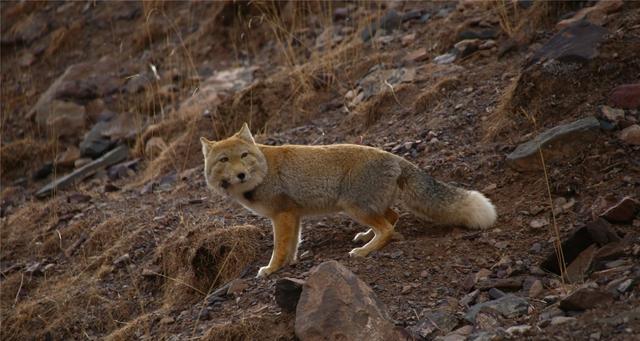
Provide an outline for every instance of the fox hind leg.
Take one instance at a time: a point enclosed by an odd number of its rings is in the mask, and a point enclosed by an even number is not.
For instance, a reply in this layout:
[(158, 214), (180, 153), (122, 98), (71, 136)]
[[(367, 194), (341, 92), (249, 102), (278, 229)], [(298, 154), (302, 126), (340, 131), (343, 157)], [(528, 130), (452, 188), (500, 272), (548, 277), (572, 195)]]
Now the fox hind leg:
[[(353, 242), (362, 242), (366, 243), (373, 239), (375, 234), (373, 229), (370, 229), (365, 232), (360, 232), (354, 237)], [(398, 213), (389, 207), (384, 214), (385, 219), (394, 227), (399, 217)], [(398, 232), (394, 232), (394, 239), (403, 239), (402, 235)]]
[(367, 256), (370, 252), (375, 251), (380, 249), (390, 242), (393, 235), (394, 228), (392, 224), (381, 214), (367, 212), (357, 209), (349, 209), (345, 212), (359, 223), (370, 226), (375, 236), (363, 246), (352, 250), (349, 252), (350, 256), (358, 256), (363, 257)]

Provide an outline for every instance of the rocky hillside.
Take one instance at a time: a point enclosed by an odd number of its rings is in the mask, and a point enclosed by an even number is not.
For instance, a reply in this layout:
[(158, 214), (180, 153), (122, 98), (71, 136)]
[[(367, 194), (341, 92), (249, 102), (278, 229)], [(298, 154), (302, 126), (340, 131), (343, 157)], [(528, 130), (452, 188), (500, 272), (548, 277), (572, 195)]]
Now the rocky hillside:
[[(640, 332), (640, 2), (618, 0), (555, 2), (462, 0), (443, 2), (159, 2), (49, 2), (41, 1), (1, 2), (1, 71), (0, 340), (48, 339), (289, 340), (348, 339), (415, 340), (569, 339), (582, 340), (636, 340)], [(342, 214), (305, 219), (299, 262), (263, 279), (254, 278), (258, 268), (268, 262), (273, 242), (269, 221), (206, 189), (199, 136), (222, 140), (246, 122), (259, 142), (270, 145), (352, 143), (374, 146), (407, 158), (437, 178), (483, 192), (497, 207), (499, 218), (494, 228), (480, 232), (422, 222), (399, 207), (398, 237), (379, 252), (362, 259), (348, 257), (354, 235), (366, 229)]]

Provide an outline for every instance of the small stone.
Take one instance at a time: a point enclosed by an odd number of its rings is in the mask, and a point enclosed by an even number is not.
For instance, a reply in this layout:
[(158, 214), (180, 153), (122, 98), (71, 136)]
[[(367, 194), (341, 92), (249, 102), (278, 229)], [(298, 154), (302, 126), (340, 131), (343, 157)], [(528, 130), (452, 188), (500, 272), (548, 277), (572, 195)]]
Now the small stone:
[(239, 295), (243, 291), (249, 287), (249, 286), (245, 280), (241, 279), (234, 279), (229, 285), (228, 289), (227, 290), (227, 295)]
[(460, 41), (454, 45), (454, 48), (460, 53), (460, 57), (464, 57), (478, 50), (481, 43), (482, 42), (478, 39), (467, 39)]
[(130, 260), (130, 256), (129, 253), (126, 253), (124, 254), (113, 261), (113, 265), (116, 266), (117, 266), (121, 265)]
[(538, 229), (543, 227), (549, 225), (549, 221), (545, 218), (539, 218), (537, 219), (533, 219), (529, 224), (531, 228)]
[(19, 65), (23, 67), (28, 67), (34, 64), (36, 60), (36, 58), (34, 54), (30, 52), (23, 53), (19, 60)]
[(574, 317), (558, 316), (551, 318), (551, 325), (560, 325), (570, 323), (574, 323), (578, 320)]
[(544, 290), (544, 288), (541, 281), (536, 279), (531, 285), (529, 289), (528, 296), (532, 298), (540, 297)]
[(29, 275), (38, 275), (42, 273), (41, 269), (41, 265), (43, 265), (39, 262), (35, 262), (33, 263), (25, 269), (25, 273)]
[(542, 245), (539, 243), (537, 242), (533, 244), (529, 250), (530, 252), (535, 254), (540, 253), (542, 249)]
[(432, 310), (424, 313), (420, 321), (410, 328), (410, 330), (422, 337), (427, 339), (433, 336), (437, 331), (441, 331), (447, 333), (453, 330), (458, 324), (456, 316), (447, 311), (441, 310)]
[(620, 293), (624, 293), (630, 288), (631, 288), (634, 281), (634, 280), (630, 278), (625, 280), (621, 283), (618, 285), (617, 289)]
[(404, 295), (408, 294), (412, 289), (412, 286), (410, 285), (404, 285), (401, 290), (401, 294)]
[(401, 38), (401, 42), (403, 46), (407, 46), (411, 45), (415, 41), (416, 35), (415, 33), (411, 33), (406, 35)]
[(608, 304), (613, 301), (614, 298), (612, 294), (601, 290), (583, 287), (576, 290), (560, 301), (560, 308), (564, 310), (585, 310)]
[(618, 86), (611, 91), (608, 97), (608, 101), (610, 105), (616, 108), (629, 109), (636, 109), (640, 108), (640, 83), (633, 84), (626, 84)]
[(640, 125), (636, 124), (634, 124), (622, 130), (619, 134), (619, 138), (626, 143), (632, 145), (640, 145)]
[(46, 118), (45, 125), (48, 132), (54, 136), (75, 136), (80, 132), (82, 132), (85, 126), (86, 112), (84, 106), (69, 101), (55, 100), (50, 104), (48, 116)]
[(80, 158), (80, 151), (77, 147), (73, 146), (70, 146), (62, 153), (57, 157), (55, 162), (58, 166), (65, 167), (73, 167), (76, 160)]
[(452, 53), (445, 53), (447, 54), (440, 55), (434, 58), (434, 62), (437, 64), (449, 64), (455, 61), (457, 57), (456, 54)]
[(525, 299), (514, 295), (508, 294), (498, 299), (481, 303), (471, 306), (464, 318), (469, 322), (474, 323), (476, 315), (485, 307), (498, 312), (507, 318), (514, 318), (527, 313), (529, 306), (529, 302)]
[(597, 245), (592, 244), (580, 253), (566, 268), (566, 279), (571, 283), (577, 283), (582, 281), (589, 270), (593, 261), (595, 254), (597, 250)]
[(512, 336), (524, 335), (528, 333), (531, 329), (532, 327), (529, 325), (516, 325), (518, 326), (513, 326), (506, 329), (506, 333)]
[(313, 257), (313, 252), (311, 250), (307, 250), (303, 252), (302, 253), (299, 258), (302, 260), (304, 260), (309, 259)]
[(405, 61), (410, 62), (420, 62), (425, 60), (429, 58), (429, 54), (426, 48), (421, 48), (416, 50), (415, 50), (406, 55), (404, 59)]
[(607, 120), (617, 125), (625, 116), (625, 113), (623, 109), (618, 109), (607, 106), (602, 106), (601, 109), (602, 116)]
[(174, 318), (169, 316), (170, 317), (165, 317), (160, 320), (160, 324), (167, 325), (167, 324), (171, 324), (175, 322), (175, 320)]
[(601, 214), (600, 216), (610, 222), (615, 223), (628, 223), (632, 222), (638, 211), (640, 211), (640, 202), (631, 197), (627, 196)]
[(420, 276), (421, 278), (425, 278), (429, 277), (429, 272), (427, 270), (423, 270), (422, 272), (421, 270)]

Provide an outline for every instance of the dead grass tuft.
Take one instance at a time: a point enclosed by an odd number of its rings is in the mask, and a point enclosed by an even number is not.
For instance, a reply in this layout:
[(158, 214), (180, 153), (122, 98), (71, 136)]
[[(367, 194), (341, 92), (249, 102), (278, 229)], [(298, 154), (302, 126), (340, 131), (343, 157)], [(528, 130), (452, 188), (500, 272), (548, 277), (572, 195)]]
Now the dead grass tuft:
[(436, 83), (425, 91), (419, 94), (413, 104), (414, 111), (419, 113), (428, 111), (435, 107), (441, 98), (446, 94), (443, 93), (455, 90), (461, 83), (460, 79), (456, 76), (452, 76), (448, 77), (445, 77), (441, 79)]
[(222, 322), (215, 324), (207, 331), (201, 340), (214, 341), (229, 341), (260, 340), (283, 340), (294, 339), (293, 329), (293, 319), (281, 321), (271, 316), (255, 315), (241, 318), (237, 321), (226, 322)]
[(10, 179), (14, 179), (27, 173), (45, 160), (53, 160), (52, 155), (54, 155), (54, 149), (55, 141), (39, 141), (29, 138), (25, 138), (11, 143), (2, 145), (0, 149), (0, 165), (1, 177), (4, 182)]
[(263, 232), (260, 228), (250, 225), (234, 226), (225, 228), (218, 224), (199, 224), (188, 229), (185, 234), (166, 244), (157, 251), (164, 273), (168, 280), (165, 287), (166, 302), (176, 302), (177, 305), (195, 301), (203, 298), (203, 293), (208, 293), (219, 285), (238, 277), (241, 273), (257, 259), (260, 248), (260, 240), (263, 236)]

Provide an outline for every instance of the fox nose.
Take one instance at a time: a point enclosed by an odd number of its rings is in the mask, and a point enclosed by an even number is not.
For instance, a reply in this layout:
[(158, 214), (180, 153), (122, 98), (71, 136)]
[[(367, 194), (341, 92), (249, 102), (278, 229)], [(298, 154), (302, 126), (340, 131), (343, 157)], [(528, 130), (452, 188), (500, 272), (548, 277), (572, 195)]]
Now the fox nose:
[(238, 172), (237, 176), (240, 180), (244, 180), (245, 178), (245, 173), (241, 173), (243, 172), (239, 173)]

